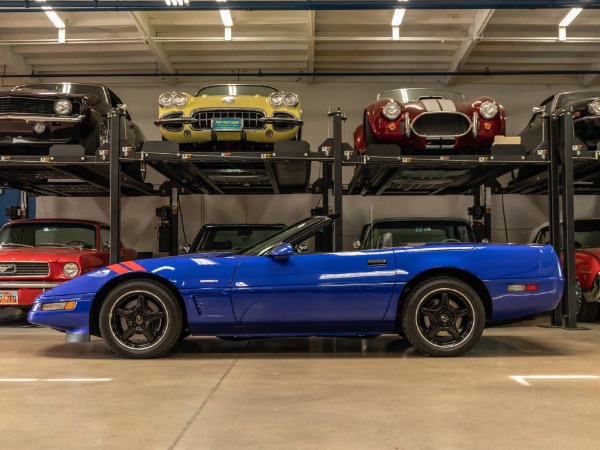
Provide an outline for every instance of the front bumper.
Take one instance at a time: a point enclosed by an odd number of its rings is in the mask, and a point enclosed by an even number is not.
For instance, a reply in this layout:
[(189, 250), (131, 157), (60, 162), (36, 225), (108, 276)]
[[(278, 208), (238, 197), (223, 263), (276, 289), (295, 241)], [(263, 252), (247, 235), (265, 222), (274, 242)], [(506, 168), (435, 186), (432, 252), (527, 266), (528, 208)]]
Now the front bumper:
[(14, 282), (2, 281), (0, 284), (0, 307), (23, 307), (28, 308), (32, 306), (36, 297), (48, 290), (59, 285), (61, 283), (35, 282)]
[[(38, 296), (35, 301), (32, 308), (28, 314), (28, 321), (34, 324), (45, 326), (67, 333), (66, 342), (87, 342), (90, 338), (90, 310), (95, 293), (59, 297), (51, 295), (49, 293)], [(76, 305), (74, 309), (70, 310), (57, 310), (43, 311), (41, 308), (43, 304), (63, 302), (68, 302), (75, 301)]]

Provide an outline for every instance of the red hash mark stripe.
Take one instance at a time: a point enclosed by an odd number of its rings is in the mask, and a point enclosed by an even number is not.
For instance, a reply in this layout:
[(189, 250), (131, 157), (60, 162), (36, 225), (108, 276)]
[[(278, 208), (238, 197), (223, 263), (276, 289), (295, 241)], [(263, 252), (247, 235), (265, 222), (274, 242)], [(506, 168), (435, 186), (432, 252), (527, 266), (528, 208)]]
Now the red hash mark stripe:
[(119, 264), (114, 264), (107, 267), (119, 274), (125, 273), (130, 271), (128, 268), (124, 267)]
[(145, 268), (133, 261), (126, 261), (121, 264), (132, 270), (137, 271), (147, 271)]

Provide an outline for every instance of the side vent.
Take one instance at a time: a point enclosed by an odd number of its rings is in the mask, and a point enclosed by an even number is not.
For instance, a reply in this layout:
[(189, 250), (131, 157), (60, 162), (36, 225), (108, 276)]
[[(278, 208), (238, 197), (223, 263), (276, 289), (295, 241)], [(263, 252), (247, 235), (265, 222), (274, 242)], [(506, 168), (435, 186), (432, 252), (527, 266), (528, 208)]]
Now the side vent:
[(202, 297), (194, 295), (192, 298), (197, 312), (200, 317), (204, 314), (204, 305)]

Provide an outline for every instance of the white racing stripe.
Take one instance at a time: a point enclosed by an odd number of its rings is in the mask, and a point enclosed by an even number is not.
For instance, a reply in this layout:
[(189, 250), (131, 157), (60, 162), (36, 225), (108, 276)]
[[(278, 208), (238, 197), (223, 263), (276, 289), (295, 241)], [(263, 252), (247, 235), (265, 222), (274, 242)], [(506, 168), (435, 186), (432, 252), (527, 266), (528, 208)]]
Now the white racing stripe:
[(427, 111), (432, 112), (441, 111), (440, 105), (437, 100), (433, 99), (422, 99), (421, 101), (425, 107)]

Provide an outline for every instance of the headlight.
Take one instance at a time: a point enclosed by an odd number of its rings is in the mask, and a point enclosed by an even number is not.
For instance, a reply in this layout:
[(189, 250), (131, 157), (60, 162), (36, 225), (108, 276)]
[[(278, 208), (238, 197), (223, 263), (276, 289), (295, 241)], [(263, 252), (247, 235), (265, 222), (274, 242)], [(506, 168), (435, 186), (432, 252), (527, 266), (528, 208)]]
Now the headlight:
[(269, 96), (268, 100), (272, 107), (277, 108), (281, 107), (283, 105), (284, 101), (284, 95), (281, 93), (274, 93)]
[(400, 116), (401, 110), (400, 106), (397, 103), (391, 102), (387, 104), (386, 104), (383, 109), (383, 115), (389, 120), (394, 120), (398, 118)]
[(287, 93), (284, 98), (284, 102), (286, 106), (290, 107), (294, 107), (298, 104), (299, 100), (298, 96), (296, 94), (292, 93)]
[(164, 108), (172, 107), (173, 103), (173, 98), (175, 93), (173, 92), (165, 92), (161, 94), (160, 93), (158, 100), (159, 105)]
[(73, 278), (77, 276), (79, 274), (80, 270), (78, 264), (72, 262), (64, 264), (63, 269), (63, 274), (68, 278)]
[(591, 102), (588, 107), (589, 112), (593, 114), (600, 115), (600, 99), (596, 99)]
[(181, 108), (187, 105), (188, 101), (188, 97), (184, 94), (182, 93), (178, 93), (174, 95), (173, 94), (172, 101), (173, 105), (178, 107)]
[(67, 115), (71, 113), (72, 109), (72, 104), (70, 100), (68, 99), (62, 98), (64, 99), (57, 99), (54, 104), (54, 111), (59, 115)]
[(498, 107), (495, 103), (488, 101), (485, 102), (480, 105), (480, 114), (486, 119), (491, 119), (497, 115), (498, 111)]

